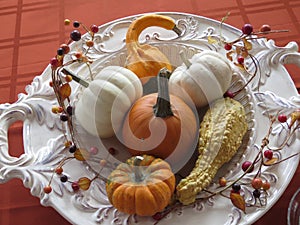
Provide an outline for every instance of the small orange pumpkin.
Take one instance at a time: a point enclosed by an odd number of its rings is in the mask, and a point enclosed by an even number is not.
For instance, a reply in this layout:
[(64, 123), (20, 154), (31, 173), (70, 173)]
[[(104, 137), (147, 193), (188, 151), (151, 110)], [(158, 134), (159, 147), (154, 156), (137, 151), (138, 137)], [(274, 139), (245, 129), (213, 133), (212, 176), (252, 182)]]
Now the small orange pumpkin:
[(136, 214), (142, 216), (150, 216), (161, 211), (169, 204), (175, 188), (175, 177), (168, 163), (161, 159), (146, 155), (138, 156), (132, 157), (125, 162), (127, 163), (122, 163), (109, 175), (106, 187), (108, 198), (112, 205), (120, 211), (130, 214)]
[(169, 163), (170, 163), (173, 169), (174, 164), (191, 155), (197, 142), (198, 124), (198, 119), (192, 109), (182, 100), (180, 98), (173, 95), (169, 95), (168, 86), (168, 79), (170, 72), (164, 68), (160, 72), (158, 76), (158, 93), (154, 93), (146, 95), (136, 101), (126, 116), (122, 131), (123, 142), (124, 144), (132, 155), (138, 155), (147, 154), (164, 159)]

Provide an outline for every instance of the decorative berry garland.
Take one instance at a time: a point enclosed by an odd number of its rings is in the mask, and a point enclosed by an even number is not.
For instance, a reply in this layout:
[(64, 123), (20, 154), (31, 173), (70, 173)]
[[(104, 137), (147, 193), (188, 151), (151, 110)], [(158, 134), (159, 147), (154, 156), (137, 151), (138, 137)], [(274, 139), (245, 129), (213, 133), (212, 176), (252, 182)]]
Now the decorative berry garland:
[[(75, 159), (81, 162), (88, 160), (99, 151), (94, 146), (89, 150), (81, 149), (76, 139), (72, 120), (73, 112), (73, 106), (70, 100), (70, 96), (72, 92), (70, 82), (73, 80), (87, 87), (88, 84), (64, 68), (72, 63), (85, 63), (91, 72), (90, 65), (93, 61), (89, 56), (89, 51), (94, 45), (94, 39), (95, 35), (99, 30), (98, 26), (93, 24), (88, 29), (82, 22), (74, 21), (73, 24), (74, 29), (70, 34), (70, 39), (67, 44), (62, 44), (57, 50), (57, 55), (50, 60), (52, 71), (51, 81), (49, 85), (53, 88), (58, 104), (52, 108), (52, 112), (59, 115), (60, 120), (68, 127), (68, 134), (64, 132), (65, 141), (64, 145), (72, 155), (64, 158), (55, 169), (53, 174), (47, 186), (44, 187), (44, 192), (48, 194), (52, 191), (51, 182), (55, 174), (60, 175), (60, 182), (70, 182), (74, 192), (80, 190), (87, 190), (95, 179), (101, 179), (106, 181), (105, 177), (101, 176), (101, 170), (110, 163), (104, 159), (99, 160), (101, 169), (96, 174), (94, 178), (81, 177), (76, 181), (69, 181), (69, 178), (63, 174), (63, 166), (70, 160)], [(204, 190), (203, 192), (208, 193), (204, 197), (200, 197), (195, 201), (203, 201), (217, 195), (230, 199), (234, 206), (245, 212), (247, 207), (257, 207), (257, 202), (261, 207), (267, 203), (263, 200), (271, 186), (270, 182), (262, 177), (262, 168), (273, 166), (300, 154), (300, 152), (295, 153), (284, 159), (279, 159), (274, 153), (284, 150), (285, 147), (292, 136), (299, 130), (300, 124), (300, 110), (296, 110), (288, 115), (283, 114), (269, 115), (270, 126), (253, 161), (247, 161), (243, 162), (241, 168), (244, 172), (236, 179), (231, 181), (222, 176), (219, 180), (219, 186), (216, 191)], [(225, 56), (238, 67), (250, 74), (250, 77), (242, 88), (232, 93), (228, 91), (224, 95), (233, 98), (251, 82), (260, 70), (258, 61), (250, 52), (252, 48), (251, 40), (261, 38), (270, 33), (287, 32), (286, 30), (277, 30), (273, 31), (269, 25), (262, 25), (258, 32), (254, 32), (252, 24), (245, 24), (242, 28), (242, 33), (240, 37), (232, 41), (224, 41), (221, 36), (217, 38), (208, 35), (208, 43), (223, 46), (227, 52)], [(276, 123), (281, 123), (289, 132), (281, 146), (277, 147), (273, 147), (269, 146), (271, 133)], [(72, 41), (76, 42), (81, 40), (81, 33), (78, 29), (81, 27), (92, 37), (84, 43), (88, 47), (83, 51), (73, 52), (69, 60), (65, 60), (66, 56), (70, 56), (70, 49), (69, 45)], [(152, 216), (156, 221), (155, 225), (162, 219), (177, 208), (183, 206), (178, 202), (174, 202), (163, 211)], [(251, 186), (254, 203), (250, 204), (246, 203), (243, 188), (245, 186)], [(253, 73), (248, 72), (248, 69), (245, 64), (245, 59), (250, 59), (256, 68)], [(247, 183), (243, 183), (243, 178), (248, 174), (252, 174), (251, 181)], [(67, 26), (71, 24), (70, 20), (66, 19), (63, 23)], [(229, 15), (226, 15), (221, 22), (221, 29), (222, 25)], [(113, 155), (116, 149), (109, 149), (109, 153)], [(254, 168), (256, 171), (253, 175)]]

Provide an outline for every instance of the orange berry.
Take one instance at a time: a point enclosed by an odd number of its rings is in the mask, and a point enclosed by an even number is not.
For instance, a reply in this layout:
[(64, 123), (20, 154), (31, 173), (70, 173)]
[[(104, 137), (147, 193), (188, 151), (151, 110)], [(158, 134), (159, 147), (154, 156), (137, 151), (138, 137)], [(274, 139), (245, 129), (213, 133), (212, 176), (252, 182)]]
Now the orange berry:
[(270, 184), (268, 181), (265, 181), (264, 183), (263, 181), (262, 188), (267, 191), (268, 190), (269, 190), (271, 185)]
[(108, 162), (104, 159), (100, 160), (100, 165), (101, 167), (105, 167), (107, 163)]
[(70, 141), (66, 141), (64, 144), (65, 147), (67, 148), (71, 146), (72, 144), (72, 142)]
[(262, 25), (260, 28), (260, 32), (270, 32), (271, 30), (271, 29), (270, 25), (266, 24)]
[(255, 189), (260, 189), (262, 187), (263, 183), (261, 178), (254, 178), (251, 183), (252, 187)]
[(57, 106), (53, 106), (51, 110), (53, 112), (51, 113), (57, 114), (59, 110), (59, 107)]
[(64, 25), (68, 26), (69, 24), (70, 26), (71, 21), (69, 19), (65, 19), (64, 21)]
[(59, 175), (62, 174), (63, 170), (63, 168), (62, 167), (58, 167), (55, 169), (55, 173)]
[(45, 191), (43, 192), (47, 194), (51, 193), (52, 189), (50, 185), (46, 186), (45, 186), (43, 190)]
[(63, 107), (59, 106), (58, 109), (58, 113), (62, 113), (64, 111)]
[(82, 52), (77, 52), (76, 51), (75, 56), (77, 59), (82, 58)]
[(221, 187), (225, 187), (227, 183), (227, 181), (225, 177), (221, 177), (219, 180), (219, 184)]
[(86, 40), (86, 45), (89, 47), (93, 47), (94, 46), (94, 42), (92, 40), (88, 40), (87, 42)]
[(72, 77), (71, 75), (66, 75), (65, 79), (67, 83), (68, 82), (71, 82), (73, 78)]

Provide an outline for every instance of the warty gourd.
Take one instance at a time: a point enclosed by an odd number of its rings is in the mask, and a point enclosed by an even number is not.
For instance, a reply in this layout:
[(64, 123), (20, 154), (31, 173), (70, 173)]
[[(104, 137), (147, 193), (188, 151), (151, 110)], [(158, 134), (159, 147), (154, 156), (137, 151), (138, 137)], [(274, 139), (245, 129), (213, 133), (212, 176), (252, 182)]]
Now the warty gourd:
[(248, 128), (244, 107), (236, 100), (229, 98), (215, 100), (204, 116), (203, 120), (200, 125), (199, 141), (198, 146), (199, 156), (193, 169), (189, 175), (180, 181), (176, 188), (176, 194), (179, 201), (186, 205), (193, 203), (196, 199), (196, 195), (210, 184), (220, 167), (231, 159), (236, 153), (242, 142), (244, 136)]

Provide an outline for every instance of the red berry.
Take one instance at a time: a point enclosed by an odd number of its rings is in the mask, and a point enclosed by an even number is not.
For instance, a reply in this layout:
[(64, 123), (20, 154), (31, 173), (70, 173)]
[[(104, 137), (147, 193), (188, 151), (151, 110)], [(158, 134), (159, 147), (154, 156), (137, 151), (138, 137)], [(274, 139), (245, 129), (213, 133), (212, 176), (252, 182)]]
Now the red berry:
[(80, 188), (78, 183), (77, 182), (73, 182), (71, 186), (74, 192), (78, 191)]
[(239, 64), (243, 64), (244, 62), (244, 57), (242, 56), (238, 56), (237, 60)]
[(59, 46), (61, 47), (59, 48), (62, 48), (64, 52), (64, 54), (65, 54), (69, 53), (70, 49), (70, 48), (67, 44), (63, 44)]
[(153, 219), (158, 221), (162, 219), (163, 218), (163, 214), (159, 212), (155, 214), (152, 216)]
[(52, 189), (50, 185), (46, 186), (45, 186), (43, 190), (45, 191), (43, 192), (47, 194), (51, 193)]
[(270, 184), (268, 181), (264, 181), (266, 182), (263, 182), (262, 187), (264, 190), (269, 190), (271, 185)]
[[(249, 173), (253, 172), (254, 168), (252, 164), (253, 163), (249, 161), (245, 161), (242, 165), (242, 169), (244, 172), (248, 170), (248, 174)], [(249, 167), (249, 171), (248, 169)]]
[(97, 33), (99, 30), (98, 26), (96, 25), (91, 25), (91, 27), (90, 28), (93, 33)]
[(108, 149), (108, 151), (111, 155), (115, 155), (116, 153), (116, 149), (112, 147)]
[(264, 157), (268, 159), (272, 159), (273, 157), (273, 151), (271, 150), (268, 150), (264, 151)]
[(226, 51), (227, 50), (228, 51), (232, 49), (232, 45), (228, 43), (226, 43), (224, 47)]
[(234, 93), (230, 91), (226, 91), (224, 94), (224, 97), (234, 98), (235, 94)]
[(270, 32), (271, 30), (271, 29), (270, 25), (265, 24), (261, 26), (260, 31), (261, 32)]
[(282, 114), (278, 115), (278, 121), (282, 123), (286, 122), (287, 120), (287, 116), (285, 114)]
[(254, 178), (251, 183), (252, 187), (255, 189), (260, 189), (261, 188), (263, 183), (261, 178)]
[(76, 52), (75, 55), (76, 58), (78, 59), (82, 57), (82, 52)]
[(97, 147), (92, 147), (90, 148), (90, 152), (92, 155), (96, 155), (98, 152), (99, 151)]
[(250, 24), (244, 24), (244, 27), (243, 25), (242, 30), (243, 34), (250, 35), (253, 31), (253, 26)]
[(51, 66), (55, 68), (57, 68), (59, 65), (59, 60), (55, 57), (53, 57), (50, 61)]

